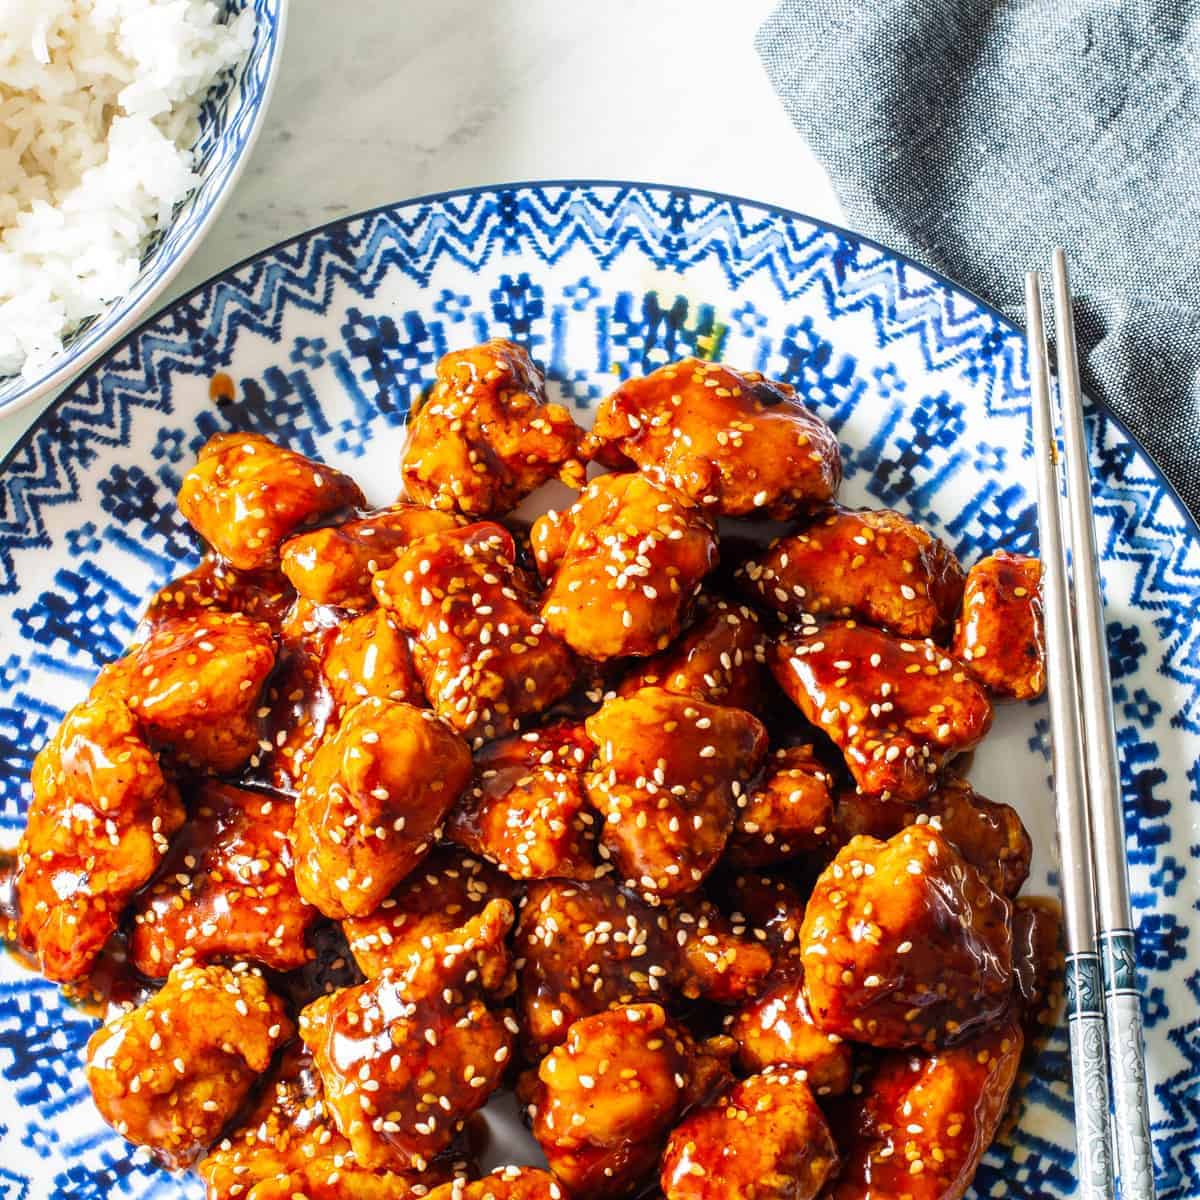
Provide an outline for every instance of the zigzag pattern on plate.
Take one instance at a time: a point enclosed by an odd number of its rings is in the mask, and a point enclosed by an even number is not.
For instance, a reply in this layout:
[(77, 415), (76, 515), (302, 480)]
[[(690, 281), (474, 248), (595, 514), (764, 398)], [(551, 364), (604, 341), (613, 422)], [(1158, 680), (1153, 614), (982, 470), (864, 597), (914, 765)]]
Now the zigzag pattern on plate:
[[(986, 380), (989, 412), (1024, 419), (1027, 400), (1023, 344), (1018, 334), (992, 314), (902, 261), (801, 220), (787, 219), (726, 199), (626, 186), (610, 190), (518, 189), (481, 193), (377, 212), (330, 233), (311, 235), (221, 280), (177, 308), (120, 351), (112, 374), (89, 376), (59, 412), (75, 434), (9, 466), (0, 503), (0, 594), (15, 588), (11, 548), (44, 538), (40, 508), (74, 498), (71, 463), (87, 461), (94, 445), (122, 444), (133, 412), (144, 405), (170, 411), (166, 379), (178, 371), (196, 370), (197, 344), (213, 348), (205, 370), (226, 365), (243, 327), (269, 337), (289, 306), (323, 312), (337, 286), (369, 300), (395, 269), (426, 282), (444, 256), (477, 271), (496, 253), (532, 253), (551, 263), (582, 242), (606, 265), (632, 243), (656, 266), (680, 271), (709, 257), (718, 259), (734, 284), (765, 270), (786, 299), (818, 286), (830, 315), (869, 310), (881, 345), (912, 336), (931, 371), (962, 363)], [(1140, 456), (1109, 448), (1102, 417), (1090, 425), (1101, 468), (1098, 508), (1121, 525), (1121, 540), (1139, 563), (1139, 601), (1174, 623), (1166, 669), (1193, 693), (1175, 719), (1195, 732), (1200, 726), (1200, 631), (1178, 599), (1198, 594), (1200, 573), (1183, 563), (1187, 543), (1177, 535), (1189, 526), (1173, 497)]]

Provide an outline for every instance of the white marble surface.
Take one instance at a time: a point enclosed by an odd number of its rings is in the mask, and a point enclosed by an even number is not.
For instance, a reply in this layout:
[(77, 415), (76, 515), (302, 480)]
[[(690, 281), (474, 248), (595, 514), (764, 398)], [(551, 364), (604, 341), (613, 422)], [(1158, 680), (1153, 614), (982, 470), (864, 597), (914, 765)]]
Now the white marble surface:
[[(754, 53), (752, 36), (774, 0), (420, 0), (292, 0), (288, 37), (273, 105), (245, 173), (212, 231), (181, 274), (166, 301), (260, 249), (338, 216), (419, 194), (466, 186), (531, 179), (612, 178), (689, 185), (740, 194), (838, 221), (841, 212), (825, 175), (785, 116)], [(0, 420), (0, 452), (6, 451), (45, 405)]]

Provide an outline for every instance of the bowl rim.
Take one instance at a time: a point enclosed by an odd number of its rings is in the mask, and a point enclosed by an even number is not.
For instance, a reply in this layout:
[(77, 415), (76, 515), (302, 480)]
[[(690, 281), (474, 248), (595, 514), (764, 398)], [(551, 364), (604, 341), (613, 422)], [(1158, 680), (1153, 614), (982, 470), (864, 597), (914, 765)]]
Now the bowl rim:
[[(271, 0), (277, 9), (273, 35), (264, 41), (263, 49), (267, 57), (260, 103), (251, 112), (246, 128), (244, 144), (234, 159), (223, 182), (205, 212), (182, 242), (176, 254), (162, 266), (157, 278), (119, 320), (115, 321), (84, 350), (74, 354), (69, 346), (55, 356), (42, 374), (13, 396), (0, 402), (0, 417), (7, 417), (58, 390), (64, 395), (73, 383), (128, 335), (136, 332), (158, 313), (150, 311), (197, 249), (226, 205), (254, 150), (275, 90), (287, 26), (290, 0)], [(101, 311), (97, 319), (102, 322), (105, 316)], [(19, 374), (1, 379), (19, 378)]]
[[(942, 286), (968, 299), (1004, 326), (1024, 336), (1024, 327), (996, 306), (934, 268), (867, 235), (831, 221), (785, 206), (732, 193), (684, 184), (600, 177), (569, 177), (505, 181), (445, 189), (404, 197), (326, 220), (286, 236), (217, 271), (153, 313), (130, 314), (110, 341), (87, 360), (67, 387), (33, 419), (0, 460), (0, 475), (4, 474), (33, 438), (54, 419), (55, 412), (85, 376), (102, 365), (96, 361), (102, 354), (106, 361), (128, 346), (165, 313), (257, 261), (270, 256), (298, 241), (329, 232), (333, 228), (400, 208), (436, 203), (455, 198), (531, 188), (587, 189), (608, 187), (687, 194), (759, 209), (777, 217), (800, 220), (828, 232), (867, 245), (923, 273)], [(1200, 520), (1191, 511), (1136, 433), (1106, 402), (1089, 395), (1084, 398), (1122, 433), (1142, 456), (1152, 477), (1176, 506), (1190, 535), (1200, 541)], [(0, 406), (0, 417), (27, 403), (21, 396), (7, 407)], [(279, 0), (282, 30), (282, 18), (290, 0)], [(248, 154), (243, 154), (232, 178), (236, 177)], [(269, 102), (272, 78), (264, 95)], [(142, 318), (131, 328), (136, 314)]]

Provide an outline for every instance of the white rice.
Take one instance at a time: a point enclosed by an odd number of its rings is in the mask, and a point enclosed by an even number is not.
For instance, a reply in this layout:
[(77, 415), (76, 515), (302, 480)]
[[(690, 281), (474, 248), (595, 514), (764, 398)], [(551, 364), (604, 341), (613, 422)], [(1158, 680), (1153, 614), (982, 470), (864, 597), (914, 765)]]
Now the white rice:
[(147, 239), (195, 185), (190, 146), (195, 141), (198, 104), (219, 73), (244, 55), (253, 33), (253, 13), (247, 9), (228, 25), (219, 23), (218, 5), (207, 0), (0, 0), (0, 374), (36, 374), (62, 347), (63, 336), (133, 286)]

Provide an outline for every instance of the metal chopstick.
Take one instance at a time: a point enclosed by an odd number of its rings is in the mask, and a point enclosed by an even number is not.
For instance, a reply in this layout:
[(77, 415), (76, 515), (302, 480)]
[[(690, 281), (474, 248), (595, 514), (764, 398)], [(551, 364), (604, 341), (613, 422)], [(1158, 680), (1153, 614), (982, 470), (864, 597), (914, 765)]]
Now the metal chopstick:
[(1120, 778), (1113, 717), (1103, 607), (1097, 564), (1098, 560), (1071, 293), (1065, 252), (1059, 247), (1052, 256), (1058, 375), (1067, 487), (1080, 709), (1082, 720), (1089, 820), (1092, 833), (1099, 926), (1096, 946), (1101, 960), (1109, 1049), (1120, 1189), (1123, 1200), (1152, 1200), (1155, 1194), (1140, 997), (1137, 984), (1135, 938), (1132, 926)]
[(1073, 650), (1064, 545), (1059, 504), (1059, 484), (1039, 275), (1032, 271), (1026, 275), (1026, 312), (1034, 458), (1037, 472), (1039, 536), (1043, 566), (1043, 594), (1055, 796), (1060, 853), (1066, 958), (1065, 975), (1076, 1132), (1080, 1200), (1113, 1200), (1106, 1043), (1099, 954), (1095, 950), (1096, 914), (1075, 658)]

